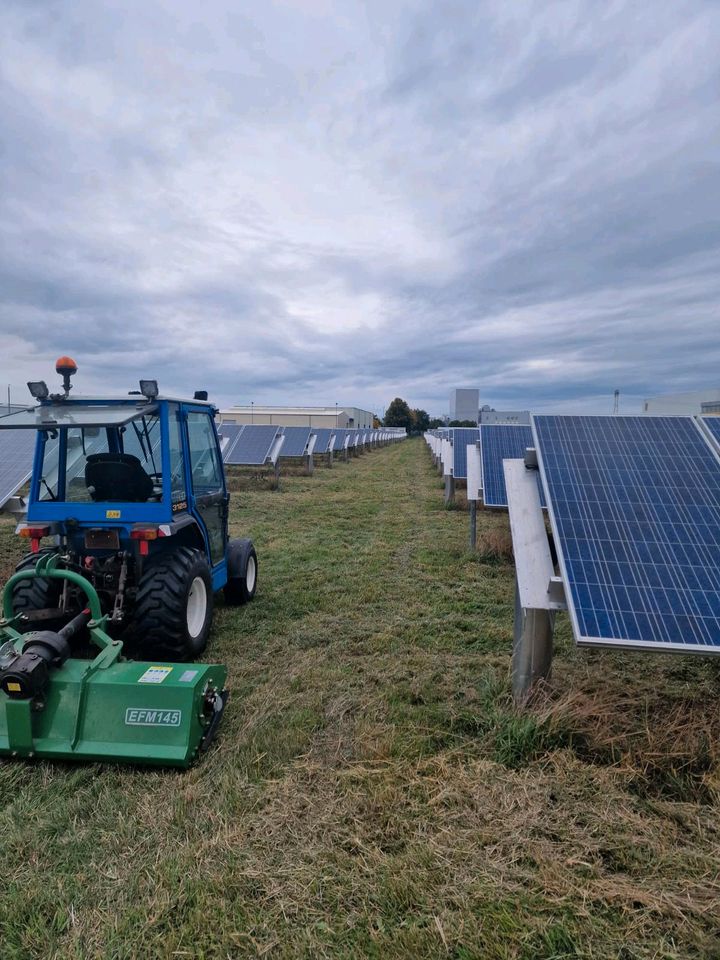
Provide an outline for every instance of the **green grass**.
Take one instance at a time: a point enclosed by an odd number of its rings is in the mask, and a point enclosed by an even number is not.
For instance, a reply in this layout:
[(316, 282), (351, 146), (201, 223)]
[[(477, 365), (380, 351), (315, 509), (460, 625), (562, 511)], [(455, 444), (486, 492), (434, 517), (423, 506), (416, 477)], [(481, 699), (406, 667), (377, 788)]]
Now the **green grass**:
[[(563, 958), (710, 958), (720, 956), (719, 677), (716, 664), (699, 659), (577, 652), (566, 621), (559, 621), (553, 679), (528, 712), (514, 710), (509, 691), (513, 575), (505, 516), (479, 512), (479, 556), (467, 552), (467, 514), (446, 508), (424, 444), (413, 440), (307, 476), (287, 476), (278, 494), (262, 483), (233, 478), (232, 533), (253, 536), (260, 559), (260, 586), (255, 603), (239, 610), (219, 606), (209, 657), (229, 664), (232, 694), (219, 740), (202, 762), (186, 773), (3, 761), (0, 765), (0, 955), (2, 959), (87, 958), (452, 958), (456, 960), (559, 960)], [(0, 576), (6, 575), (21, 552), (10, 521), (0, 520)]]

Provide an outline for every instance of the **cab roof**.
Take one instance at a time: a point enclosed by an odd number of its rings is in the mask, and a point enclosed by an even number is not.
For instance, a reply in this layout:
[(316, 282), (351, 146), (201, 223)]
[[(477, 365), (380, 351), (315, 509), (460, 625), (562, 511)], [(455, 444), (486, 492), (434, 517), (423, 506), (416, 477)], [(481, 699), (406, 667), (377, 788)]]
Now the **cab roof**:
[(159, 397), (151, 401), (133, 396), (117, 399), (81, 397), (46, 401), (34, 406), (0, 417), (0, 429), (45, 429), (54, 430), (66, 427), (103, 427), (122, 426), (137, 418), (157, 414), (161, 402), (181, 403), (208, 408), (211, 412), (216, 409), (212, 402), (185, 398)]

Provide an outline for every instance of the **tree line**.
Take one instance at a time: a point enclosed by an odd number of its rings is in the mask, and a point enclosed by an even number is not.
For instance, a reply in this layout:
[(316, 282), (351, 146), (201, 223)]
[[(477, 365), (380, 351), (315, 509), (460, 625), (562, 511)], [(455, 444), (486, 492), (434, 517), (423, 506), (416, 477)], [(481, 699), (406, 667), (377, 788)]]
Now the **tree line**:
[(430, 417), (426, 410), (415, 408), (410, 408), (409, 404), (403, 399), (396, 397), (387, 408), (383, 422), (383, 426), (404, 427), (410, 433), (419, 433), (442, 426), (443, 422), (439, 419)]

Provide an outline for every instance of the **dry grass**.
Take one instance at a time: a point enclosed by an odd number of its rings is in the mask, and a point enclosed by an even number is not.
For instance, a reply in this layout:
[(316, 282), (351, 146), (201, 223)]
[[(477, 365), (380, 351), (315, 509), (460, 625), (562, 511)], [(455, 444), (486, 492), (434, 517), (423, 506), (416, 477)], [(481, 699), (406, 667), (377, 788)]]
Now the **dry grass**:
[[(219, 742), (201, 764), (184, 774), (108, 767), (5, 763), (0, 766), (0, 827), (5, 855), (0, 884), (2, 958), (66, 958), (434, 958), (509, 960), (710, 958), (719, 956), (718, 670), (707, 660), (582, 652), (571, 644), (567, 620), (559, 622), (553, 679), (524, 712), (512, 707), (508, 682), (513, 588), (506, 517), (485, 510), (478, 513), (479, 558), (467, 551), (467, 515), (448, 511), (419, 440), (286, 481), (280, 494), (249, 478), (233, 503), (233, 532), (253, 534), (261, 557), (260, 593), (248, 610), (218, 609), (212, 656), (229, 663), (233, 694)], [(0, 555), (6, 568), (19, 551), (9, 525), (0, 521)]]
[(479, 559), (486, 562), (497, 561), (506, 563), (513, 560), (513, 547), (511, 534), (505, 518), (500, 521), (495, 521), (495, 525), (490, 526), (491, 522), (488, 517), (480, 531), (476, 541), (476, 551)]

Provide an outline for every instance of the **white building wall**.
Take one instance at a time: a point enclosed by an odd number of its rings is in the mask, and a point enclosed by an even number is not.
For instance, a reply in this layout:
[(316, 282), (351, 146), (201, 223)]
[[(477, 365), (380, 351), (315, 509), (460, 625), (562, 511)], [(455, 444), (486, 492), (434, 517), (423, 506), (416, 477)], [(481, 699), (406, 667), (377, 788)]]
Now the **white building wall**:
[(510, 411), (480, 410), (480, 423), (485, 424), (495, 424), (512, 425), (516, 424), (525, 425), (530, 425), (530, 411)]
[(715, 388), (684, 393), (661, 395), (648, 398), (643, 402), (643, 413), (650, 415), (691, 415), (701, 413), (703, 403), (720, 403), (720, 389)]
[(266, 424), (284, 426), (345, 427), (358, 428), (372, 428), (373, 422), (372, 412), (353, 407), (324, 408), (320, 407), (273, 407), (259, 405), (239, 406), (219, 411), (222, 422), (233, 424)]

